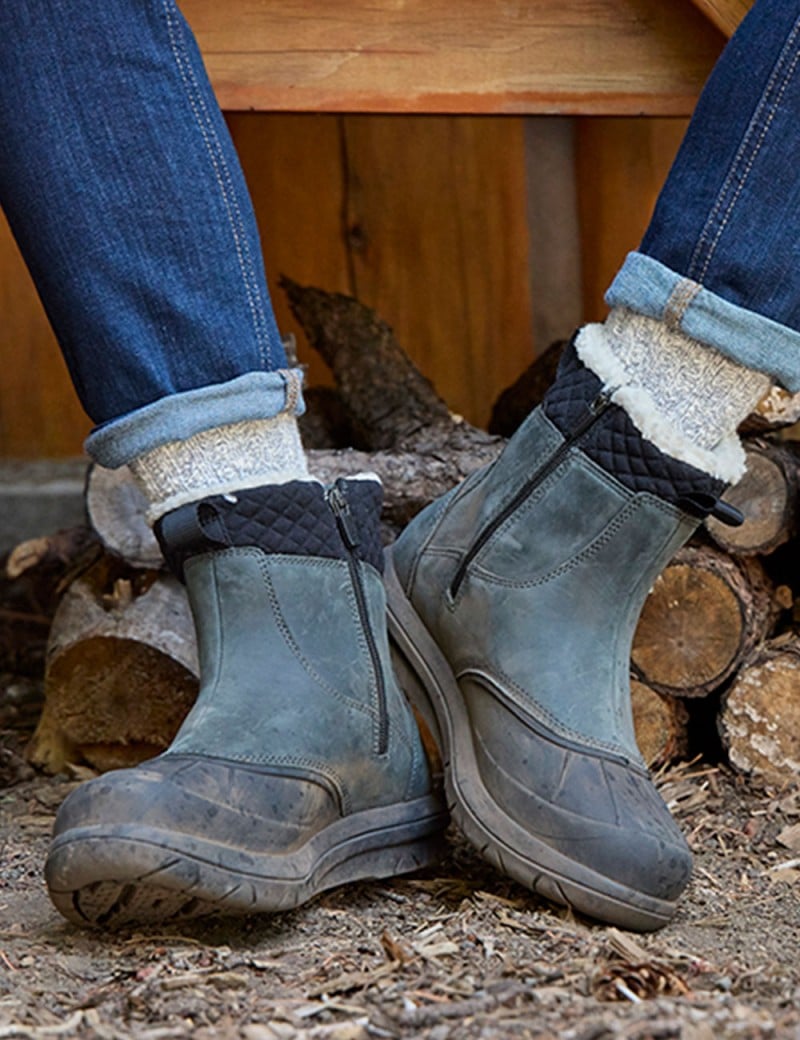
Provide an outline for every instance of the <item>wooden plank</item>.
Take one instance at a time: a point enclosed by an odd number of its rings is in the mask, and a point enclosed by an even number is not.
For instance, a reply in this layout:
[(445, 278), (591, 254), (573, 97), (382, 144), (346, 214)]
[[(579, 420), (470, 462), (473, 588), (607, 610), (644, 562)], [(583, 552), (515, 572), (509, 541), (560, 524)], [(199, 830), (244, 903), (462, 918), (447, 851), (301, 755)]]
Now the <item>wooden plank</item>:
[(2, 317), (0, 342), (0, 455), (9, 458), (61, 457), (81, 454), (83, 441), (91, 426), (78, 402), (54, 337), (35, 289), (5, 221), (0, 213), (0, 313)]
[(356, 294), (390, 322), (400, 342), (441, 393), (452, 410), (481, 425), (487, 422), (494, 399), (534, 357), (529, 276), (529, 240), (526, 217), (525, 142), (523, 119), (418, 116), (394, 117), (350, 116), (345, 121), (346, 196), (345, 201), (353, 285)]
[(600, 320), (608, 313), (602, 297), (628, 251), (636, 249), (647, 226), (657, 197), (686, 129), (686, 119), (577, 119), (577, 143), (576, 156), (582, 253), (584, 299), (584, 320)]
[(753, 4), (754, 0), (692, 0), (696, 7), (712, 21), (726, 36), (730, 37), (736, 29)]
[(581, 321), (583, 310), (581, 260), (582, 250), (578, 217), (575, 150), (575, 118), (542, 116), (526, 118), (526, 159), (528, 224), (531, 243), (536, 246), (530, 249), (530, 277), (533, 318), (533, 333), (538, 354), (556, 340), (568, 338)]
[(305, 344), (305, 338), (289, 310), (285, 296), (277, 286), (283, 274), (302, 284), (312, 284), (331, 291), (348, 292), (350, 287), (342, 209), (344, 190), (341, 156), (341, 117), (334, 115), (292, 114), (236, 114), (228, 115), (228, 122), (247, 180), (261, 235), (264, 260), (277, 322), (282, 334), (292, 333), (298, 337), (303, 363), (308, 366), (307, 381), (310, 386), (332, 381), (326, 366)]
[(722, 46), (722, 38), (706, 18), (689, 3), (667, 4), (660, 0), (539, 0), (535, 3), (492, 3), (487, 0), (388, 0), (240, 0), (221, 5), (215, 0), (183, 0), (183, 9), (197, 36), (222, 107), (231, 110), (398, 112), (688, 114)]

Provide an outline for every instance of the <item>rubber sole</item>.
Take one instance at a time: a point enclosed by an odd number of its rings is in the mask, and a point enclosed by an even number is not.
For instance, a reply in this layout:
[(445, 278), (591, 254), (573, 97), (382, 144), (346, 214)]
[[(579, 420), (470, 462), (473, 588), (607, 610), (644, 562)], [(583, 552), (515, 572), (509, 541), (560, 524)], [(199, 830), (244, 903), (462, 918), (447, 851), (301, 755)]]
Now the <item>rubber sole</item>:
[(442, 753), (446, 799), (453, 819), (480, 854), (501, 871), (547, 899), (571, 907), (588, 916), (635, 931), (653, 931), (666, 925), (676, 910), (677, 902), (659, 899), (619, 883), (563, 855), (507, 814), (483, 784), (476, 759), (468, 713), (451, 667), (402, 590), (393, 565), (391, 551), (387, 549), (384, 579), (387, 591), (388, 623), (393, 666), (399, 683), (432, 732)]
[(285, 911), (298, 906), (320, 893), (343, 883), (394, 876), (431, 865), (441, 858), (446, 817), (435, 795), (409, 802), (354, 813), (320, 831), (302, 847), (282, 855), (267, 854), (257, 855), (196, 837), (130, 824), (73, 828), (54, 838), (45, 865), (45, 877), (52, 901), (64, 916), (76, 924), (115, 928), (131, 923), (141, 924), (183, 920), (210, 915), (236, 915)]

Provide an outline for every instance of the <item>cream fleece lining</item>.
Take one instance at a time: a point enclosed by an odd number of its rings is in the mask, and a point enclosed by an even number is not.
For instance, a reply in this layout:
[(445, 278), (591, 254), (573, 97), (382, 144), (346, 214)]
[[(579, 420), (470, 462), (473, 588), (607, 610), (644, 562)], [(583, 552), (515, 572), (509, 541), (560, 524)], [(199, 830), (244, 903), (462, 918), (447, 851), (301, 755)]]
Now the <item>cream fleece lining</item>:
[[(605, 325), (592, 323), (580, 330), (575, 342), (576, 351), (581, 361), (603, 381), (604, 385), (615, 388), (611, 399), (626, 412), (640, 433), (662, 451), (674, 458), (689, 464), (727, 483), (736, 483), (745, 472), (745, 455), (735, 430), (727, 433), (714, 448), (700, 447), (695, 441), (689, 438), (647, 390), (632, 383), (628, 370), (617, 357), (612, 347), (611, 337)], [(702, 393), (705, 407), (714, 408), (713, 387), (698, 385), (698, 394)], [(653, 363), (657, 367), (657, 355), (654, 350)]]

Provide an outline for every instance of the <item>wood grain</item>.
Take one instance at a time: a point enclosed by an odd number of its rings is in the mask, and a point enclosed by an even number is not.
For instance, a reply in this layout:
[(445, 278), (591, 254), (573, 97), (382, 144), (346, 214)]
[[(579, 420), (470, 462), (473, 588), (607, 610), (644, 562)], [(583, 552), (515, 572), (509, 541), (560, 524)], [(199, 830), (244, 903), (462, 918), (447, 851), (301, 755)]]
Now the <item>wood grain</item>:
[(81, 454), (83, 441), (91, 426), (78, 402), (64, 363), (33, 284), (4, 219), (0, 212), (0, 314), (2, 318), (0, 338), (0, 453), (5, 457), (23, 458), (72, 456)]
[(240, 0), (221, 5), (214, 0), (184, 0), (182, 7), (197, 36), (223, 109), (242, 110), (385, 112), (688, 114), (722, 47), (723, 36), (686, 0), (667, 5), (663, 0), (541, 0), (534, 3), (493, 3), (483, 0), (327, 0), (324, 4), (298, 0)]
[(604, 294), (628, 252), (637, 248), (648, 223), (657, 198), (688, 124), (685, 119), (639, 119), (577, 119), (576, 162), (582, 258), (585, 320), (602, 320), (607, 312), (603, 299)]
[(492, 401), (534, 357), (529, 278), (523, 119), (493, 117), (239, 115), (228, 119), (249, 181), (264, 244), (265, 260), (279, 327), (297, 334), (301, 361), (309, 366), (309, 385), (329, 381), (327, 370), (310, 350), (277, 285), (282, 273), (303, 284), (355, 295), (392, 325), (400, 344), (455, 411), (478, 424), (488, 421)]
[(753, 5), (754, 0), (692, 0), (696, 7), (703, 13), (727, 36), (731, 36), (749, 10)]

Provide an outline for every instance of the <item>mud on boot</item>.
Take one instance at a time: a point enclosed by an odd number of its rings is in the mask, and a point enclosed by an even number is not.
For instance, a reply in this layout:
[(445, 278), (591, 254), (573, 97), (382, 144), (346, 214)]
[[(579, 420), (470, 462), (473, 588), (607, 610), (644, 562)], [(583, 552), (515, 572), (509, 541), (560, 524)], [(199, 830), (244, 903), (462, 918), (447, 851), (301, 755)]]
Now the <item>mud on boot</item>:
[(66, 799), (58, 814), (45, 872), (51, 898), (63, 914), (76, 923), (108, 926), (218, 913), (248, 913), (288, 909), (335, 885), (359, 879), (391, 876), (426, 865), (438, 858), (446, 815), (431, 783), (415, 720), (391, 673), (386, 632), (379, 524), (381, 489), (374, 479), (350, 479), (326, 488), (314, 481), (298, 481), (213, 497), (173, 511), (159, 521), (157, 533), (170, 564), (185, 578), (197, 631), (202, 681), (198, 699), (168, 751), (141, 766), (109, 773), (82, 785)]
[(691, 874), (691, 858), (686, 842), (651, 781), (635, 742), (630, 702), (629, 661), (632, 636), (646, 595), (664, 565), (709, 511), (735, 519), (720, 499), (722, 483), (664, 454), (643, 437), (570, 347), (544, 403), (531, 414), (494, 464), (476, 473), (413, 520), (391, 549), (387, 573), (390, 631), (397, 674), (438, 738), (444, 759), (447, 796), (455, 819), (471, 842), (499, 869), (548, 898), (622, 927), (648, 931), (667, 923)]

